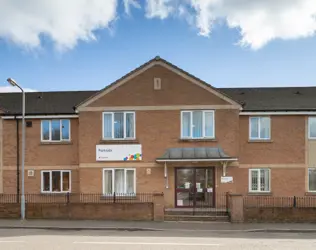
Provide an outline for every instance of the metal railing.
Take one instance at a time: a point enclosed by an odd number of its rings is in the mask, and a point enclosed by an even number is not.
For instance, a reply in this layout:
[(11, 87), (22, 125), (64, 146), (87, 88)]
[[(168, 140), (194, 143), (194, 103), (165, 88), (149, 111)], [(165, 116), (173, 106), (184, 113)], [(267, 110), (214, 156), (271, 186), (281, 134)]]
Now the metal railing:
[(282, 208), (287, 208), (291, 207), (298, 208), (303, 208), (316, 207), (316, 197), (314, 196), (305, 196), (301, 197), (293, 196), (286, 197), (254, 196), (245, 196), (244, 199), (244, 207), (249, 208), (271, 208), (275, 207)]
[[(123, 204), (138, 203), (150, 203), (154, 202), (154, 193), (135, 193), (131, 194), (115, 193), (106, 195), (99, 193), (42, 193), (40, 194), (25, 194), (26, 203), (43, 203), (50, 204), (54, 203), (58, 204), (79, 203), (105, 203), (103, 204), (112, 203), (119, 203)], [(0, 204), (15, 203), (19, 203), (20, 199), (19, 195), (15, 194), (0, 194)]]

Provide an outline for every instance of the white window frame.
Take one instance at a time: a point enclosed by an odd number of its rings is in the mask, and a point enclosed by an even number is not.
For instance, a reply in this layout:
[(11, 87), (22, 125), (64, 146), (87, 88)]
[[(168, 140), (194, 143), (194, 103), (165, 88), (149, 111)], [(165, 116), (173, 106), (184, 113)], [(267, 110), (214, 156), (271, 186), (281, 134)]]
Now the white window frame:
[(310, 179), (309, 172), (310, 170), (314, 170), (315, 172), (315, 168), (308, 168), (308, 192), (311, 193), (316, 193), (316, 190), (310, 190), (309, 187), (310, 186), (309, 183)]
[[(42, 170), (41, 173), (41, 193), (53, 193), (51, 194), (58, 193), (71, 193), (72, 179), (71, 174), (71, 170)], [(52, 172), (60, 172), (61, 176), (60, 186), (62, 190), (63, 184), (63, 173), (69, 173), (69, 191), (52, 191)], [(44, 173), (49, 173), (50, 177), (50, 191), (45, 191), (44, 188), (44, 181), (43, 176), (44, 178)]]
[[(259, 140), (263, 140), (261, 141), (267, 140), (265, 141), (271, 140), (271, 117), (267, 116), (250, 116), (249, 119), (249, 139), (252, 141)], [(269, 118), (269, 137), (267, 138), (261, 138), (260, 132), (261, 128), (261, 119), (263, 118)], [(258, 137), (252, 137), (251, 134), (252, 125), (251, 122), (252, 118), (257, 118), (259, 119), (258, 126)]]
[(310, 124), (310, 120), (312, 119), (316, 119), (316, 117), (308, 117), (308, 139), (315, 140), (316, 140), (316, 137), (312, 137), (311, 135)]
[[(102, 192), (104, 196), (112, 196), (114, 195), (115, 185), (115, 170), (124, 170), (124, 185), (125, 193), (123, 193), (123, 195), (125, 194), (128, 196), (136, 196), (136, 169), (134, 168), (103, 168), (102, 173)], [(129, 169), (130, 172), (130, 170), (134, 171), (134, 193), (126, 193), (126, 173)], [(104, 180), (105, 176), (105, 171), (112, 171), (112, 193), (105, 193), (105, 182)], [(120, 195), (122, 195), (121, 193)]]
[[(181, 128), (180, 136), (181, 134), (181, 139), (190, 139), (194, 140), (205, 139), (215, 139), (215, 111), (213, 110), (182, 110), (180, 116), (181, 123), (180, 130)], [(202, 133), (202, 137), (193, 137), (193, 112), (196, 111), (201, 111), (202, 113), (202, 127), (203, 125)], [(205, 133), (206, 126), (205, 123), (205, 114), (208, 113), (212, 113), (213, 115), (213, 136), (206, 136)], [(183, 114), (185, 113), (190, 113), (190, 136), (184, 136), (183, 133)]]
[[(248, 187), (249, 193), (271, 193), (271, 169), (267, 168), (260, 168), (252, 169), (254, 168), (250, 169), (249, 169), (248, 173), (249, 177), (249, 189)], [(260, 180), (261, 182), (260, 170), (268, 170), (269, 172), (269, 190), (267, 191), (261, 191), (260, 189), (261, 185)], [(258, 186), (257, 190), (252, 190), (252, 177), (251, 172), (253, 171), (257, 171), (258, 173)]]
[[(115, 112), (103, 112), (102, 115), (102, 136), (103, 140), (135, 140), (136, 138), (136, 112), (132, 111), (117, 111)], [(123, 118), (124, 126), (124, 137), (122, 138), (114, 138), (114, 130), (115, 132), (114, 125), (114, 114), (116, 113), (122, 113), (124, 114)], [(128, 114), (133, 114), (134, 116), (134, 137), (126, 137), (126, 115)], [(112, 118), (112, 136), (110, 137), (105, 137), (104, 134), (104, 115), (106, 114), (111, 114)]]
[[(44, 142), (60, 142), (67, 141), (67, 142), (71, 141), (71, 123), (70, 119), (45, 119), (41, 120), (41, 141)], [(60, 140), (52, 140), (52, 121), (55, 121), (53, 120), (59, 121), (60, 125)], [(69, 138), (67, 139), (63, 139), (62, 136), (62, 121), (63, 121), (66, 120), (69, 122)], [(44, 121), (48, 121), (49, 123), (49, 139), (47, 140), (43, 138), (43, 123)]]

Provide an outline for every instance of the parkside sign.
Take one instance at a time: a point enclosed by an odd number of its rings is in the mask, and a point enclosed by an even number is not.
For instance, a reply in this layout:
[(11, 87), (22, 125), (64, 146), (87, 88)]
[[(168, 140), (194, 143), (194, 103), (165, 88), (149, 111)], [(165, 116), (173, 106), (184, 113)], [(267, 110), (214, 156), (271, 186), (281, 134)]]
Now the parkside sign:
[(138, 161), (142, 160), (142, 152), (141, 145), (139, 144), (134, 144), (132, 145), (97, 145), (96, 148), (96, 161)]

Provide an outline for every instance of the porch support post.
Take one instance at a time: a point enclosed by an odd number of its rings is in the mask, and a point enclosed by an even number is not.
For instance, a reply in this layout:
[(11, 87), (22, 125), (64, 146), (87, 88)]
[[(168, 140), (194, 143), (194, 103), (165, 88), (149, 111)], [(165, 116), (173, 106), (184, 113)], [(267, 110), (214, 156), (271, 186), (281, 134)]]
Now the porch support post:
[(222, 162), (223, 170), (223, 176), (226, 176), (226, 173), (227, 161), (223, 161), (225, 162)]
[(168, 189), (169, 188), (168, 181), (168, 173), (167, 164), (165, 160), (164, 167), (164, 172), (165, 184), (165, 188)]

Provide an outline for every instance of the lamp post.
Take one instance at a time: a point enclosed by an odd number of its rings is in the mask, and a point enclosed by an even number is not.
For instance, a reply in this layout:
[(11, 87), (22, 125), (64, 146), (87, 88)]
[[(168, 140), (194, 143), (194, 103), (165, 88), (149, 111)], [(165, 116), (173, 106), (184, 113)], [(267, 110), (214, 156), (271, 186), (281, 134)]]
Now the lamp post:
[(21, 179), (21, 219), (24, 220), (25, 220), (25, 191), (24, 187), (25, 177), (24, 170), (25, 172), (25, 93), (23, 89), (18, 85), (16, 81), (11, 78), (9, 78), (8, 77), (7, 82), (11, 84), (12, 86), (17, 87), (22, 91), (22, 154)]

